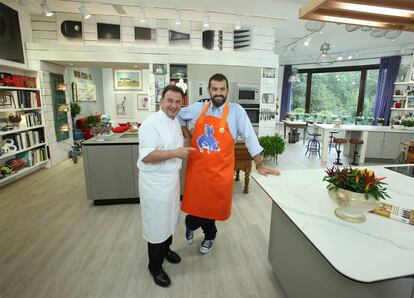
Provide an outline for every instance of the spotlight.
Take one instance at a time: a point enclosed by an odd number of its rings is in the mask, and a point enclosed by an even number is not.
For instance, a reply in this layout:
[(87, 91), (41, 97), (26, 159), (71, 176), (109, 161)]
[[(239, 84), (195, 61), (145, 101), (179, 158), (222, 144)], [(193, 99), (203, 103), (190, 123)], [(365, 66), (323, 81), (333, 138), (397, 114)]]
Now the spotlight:
[(176, 19), (175, 23), (178, 25), (182, 24), (181, 23), (181, 11), (177, 9), (176, 12)]
[(242, 26), (241, 27), (241, 23), (240, 18), (237, 18), (236, 21), (235, 28), (236, 30), (240, 30)]
[(146, 22), (145, 9), (146, 8), (140, 7), (139, 18), (140, 16), (140, 21), (141, 23), (145, 23)]
[(310, 35), (305, 41), (304, 44), (305, 46), (309, 46), (312, 39)]
[(203, 18), (203, 27), (209, 27), (209, 16), (207, 15), (206, 14)]
[(42, 9), (44, 14), (48, 17), (53, 16), (54, 14), (49, 8), (47, 3), (46, 0), (45, 0), (41, 3), (41, 7)]
[(86, 8), (84, 3), (83, 3), (79, 6), (79, 10), (84, 19), (87, 19), (91, 17), (91, 15)]

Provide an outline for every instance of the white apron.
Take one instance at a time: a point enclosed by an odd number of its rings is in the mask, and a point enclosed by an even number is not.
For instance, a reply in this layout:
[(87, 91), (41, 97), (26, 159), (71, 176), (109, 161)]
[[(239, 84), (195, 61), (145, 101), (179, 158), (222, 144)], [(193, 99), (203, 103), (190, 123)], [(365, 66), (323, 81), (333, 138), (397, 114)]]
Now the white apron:
[(166, 173), (154, 172), (149, 172), (139, 171), (139, 181), (140, 201), (143, 226), (143, 235), (144, 239), (151, 243), (161, 243), (168, 239), (175, 231), (179, 219), (180, 197), (180, 176), (179, 171)]

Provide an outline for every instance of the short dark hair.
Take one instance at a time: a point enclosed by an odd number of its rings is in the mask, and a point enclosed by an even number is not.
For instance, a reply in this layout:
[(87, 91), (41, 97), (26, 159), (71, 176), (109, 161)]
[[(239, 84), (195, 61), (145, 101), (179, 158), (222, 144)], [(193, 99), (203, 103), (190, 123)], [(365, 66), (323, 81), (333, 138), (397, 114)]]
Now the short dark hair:
[(173, 85), (167, 85), (164, 89), (162, 93), (162, 99), (163, 99), (165, 95), (168, 91), (172, 91), (178, 93), (180, 93), (183, 98), (184, 98), (184, 93), (182, 89), (177, 86)]
[(224, 75), (220, 73), (217, 73), (215, 74), (214, 75), (210, 77), (208, 85), (208, 89), (209, 87), (210, 89), (211, 81), (215, 80), (213, 81), (224, 81), (222, 80), (226, 81), (227, 90), (229, 87), (228, 79)]

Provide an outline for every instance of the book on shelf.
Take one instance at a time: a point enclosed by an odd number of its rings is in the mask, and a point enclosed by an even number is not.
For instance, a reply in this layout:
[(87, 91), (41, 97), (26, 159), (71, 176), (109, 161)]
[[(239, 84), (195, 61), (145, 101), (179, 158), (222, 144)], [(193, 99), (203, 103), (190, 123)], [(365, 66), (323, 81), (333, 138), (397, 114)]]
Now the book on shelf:
[(386, 203), (381, 203), (380, 206), (370, 211), (370, 213), (372, 213), (378, 215), (398, 221), (413, 225), (414, 225), (414, 210), (409, 209)]

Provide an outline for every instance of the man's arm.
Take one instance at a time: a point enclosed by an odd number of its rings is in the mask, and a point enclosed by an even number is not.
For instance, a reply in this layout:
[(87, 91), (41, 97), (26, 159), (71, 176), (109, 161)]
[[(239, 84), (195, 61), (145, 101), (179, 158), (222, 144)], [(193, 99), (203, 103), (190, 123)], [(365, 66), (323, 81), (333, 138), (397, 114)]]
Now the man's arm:
[(191, 142), (191, 137), (192, 137), (191, 133), (188, 128), (187, 126), (182, 126), (181, 128), (183, 133), (184, 139), (184, 145), (186, 146), (190, 146)]
[(268, 174), (273, 175), (279, 176), (280, 175), (280, 171), (270, 168), (264, 166), (262, 158), (260, 154), (260, 153), (253, 157), (253, 159), (255, 163), (257, 172), (262, 175), (267, 176)]
[(156, 163), (170, 159), (175, 158), (179, 158), (183, 159), (187, 158), (188, 155), (190, 151), (195, 150), (194, 148), (184, 147), (180, 147), (180, 148), (168, 150), (159, 150), (157, 149), (153, 151), (143, 158), (142, 161), (145, 163)]

